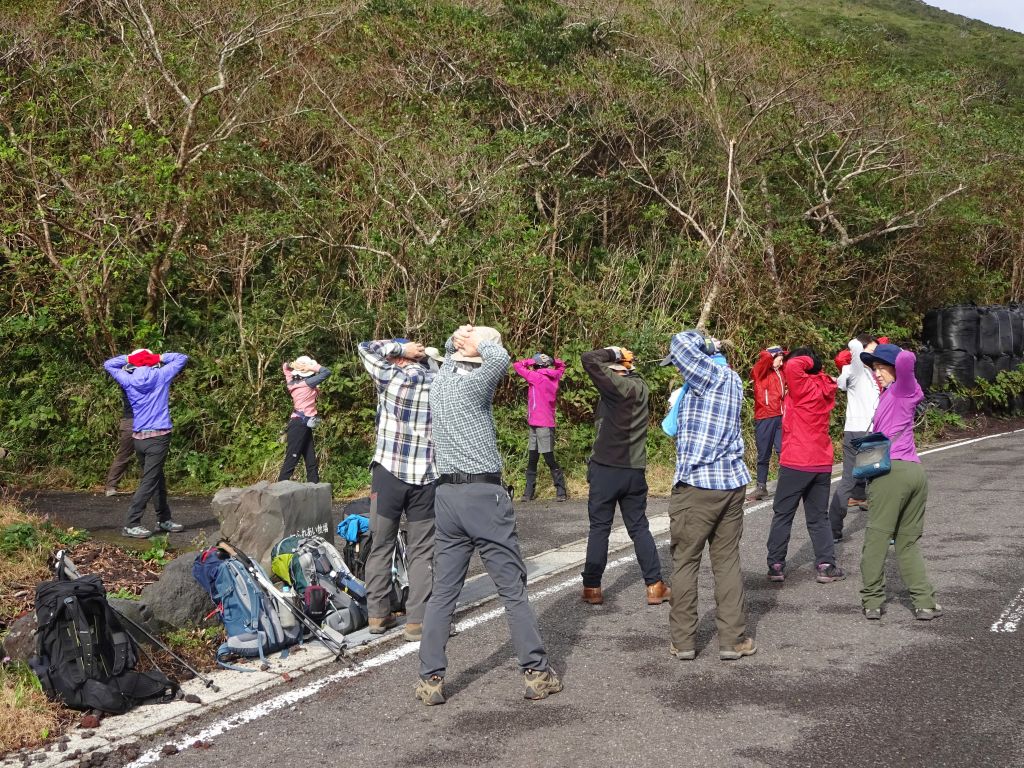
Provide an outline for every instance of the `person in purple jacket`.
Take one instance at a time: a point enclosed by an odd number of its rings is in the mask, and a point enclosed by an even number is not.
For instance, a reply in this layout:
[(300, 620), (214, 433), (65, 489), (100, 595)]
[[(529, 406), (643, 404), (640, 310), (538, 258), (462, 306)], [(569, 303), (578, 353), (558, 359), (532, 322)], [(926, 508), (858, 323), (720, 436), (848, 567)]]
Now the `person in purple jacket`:
[(147, 349), (139, 349), (128, 355), (111, 358), (104, 363), (104, 368), (122, 387), (130, 404), (133, 415), (133, 438), (135, 451), (142, 470), (142, 476), (129, 508), (122, 534), (132, 538), (148, 538), (153, 532), (141, 525), (144, 509), (154, 495), (159, 529), (165, 532), (181, 532), (184, 526), (172, 520), (167, 498), (166, 483), (163, 469), (171, 440), (172, 424), (169, 412), (169, 391), (172, 380), (186, 365), (188, 358), (185, 354), (169, 352), (159, 355)]
[(535, 493), (538, 459), (541, 454), (550, 470), (553, 484), (556, 490), (557, 501), (564, 502), (567, 498), (564, 475), (554, 456), (554, 430), (556, 422), (556, 401), (559, 384), (566, 366), (563, 360), (538, 352), (534, 357), (517, 361), (512, 365), (517, 374), (526, 380), (529, 386), (528, 394), (527, 421), (529, 426), (528, 461), (523, 501), (532, 501)]
[(873, 351), (860, 353), (861, 360), (872, 368), (883, 390), (874, 414), (872, 431), (884, 433), (890, 440), (891, 471), (870, 480), (868, 486), (869, 509), (861, 562), (863, 586), (860, 592), (864, 616), (869, 620), (880, 620), (884, 611), (885, 595), (884, 565), (890, 541), (894, 542), (900, 572), (911, 596), (914, 616), (919, 620), (931, 620), (942, 615), (942, 607), (936, 603), (934, 588), (927, 578), (925, 563), (918, 544), (922, 535), (927, 494), (927, 479), (916, 450), (913, 431), (915, 408), (924, 396), (915, 376), (916, 355), (893, 344), (879, 344)]

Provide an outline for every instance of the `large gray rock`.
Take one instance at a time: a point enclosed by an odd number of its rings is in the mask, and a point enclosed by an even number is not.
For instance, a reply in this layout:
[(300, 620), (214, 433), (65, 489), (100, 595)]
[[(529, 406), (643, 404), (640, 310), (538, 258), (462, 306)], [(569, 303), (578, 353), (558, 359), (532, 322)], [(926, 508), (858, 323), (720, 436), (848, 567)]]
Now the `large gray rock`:
[(281, 539), (292, 534), (318, 535), (333, 543), (334, 535), (331, 484), (307, 484), (290, 481), (272, 483), (263, 482), (244, 488), (228, 488), (219, 490), (212, 500), (213, 510), (221, 524), (221, 536), (259, 562), (269, 572), (271, 547)]
[[(160, 636), (151, 614), (139, 600), (108, 597), (108, 605), (125, 620), (121, 622), (125, 630), (141, 644), (154, 645), (147, 634)], [(139, 626), (134, 626), (132, 622)]]
[(148, 585), (142, 590), (139, 601), (143, 615), (151, 626), (161, 632), (188, 626), (205, 625), (205, 617), (214, 607), (210, 597), (192, 576), (191, 569), (197, 552), (188, 552), (180, 555), (165, 566), (156, 582)]
[(36, 622), (34, 611), (11, 622), (8, 634), (4, 637), (3, 646), (5, 652), (13, 661), (27, 663), (29, 657), (35, 654), (36, 646), (36, 640), (35, 636)]

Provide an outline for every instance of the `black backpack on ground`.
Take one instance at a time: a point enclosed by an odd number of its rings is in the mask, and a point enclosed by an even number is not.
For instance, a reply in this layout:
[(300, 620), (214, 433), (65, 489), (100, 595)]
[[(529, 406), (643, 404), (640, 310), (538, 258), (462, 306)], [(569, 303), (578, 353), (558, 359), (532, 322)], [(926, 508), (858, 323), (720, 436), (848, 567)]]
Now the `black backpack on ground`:
[(134, 670), (140, 649), (108, 603), (101, 579), (95, 575), (85, 575), (75, 579), (48, 581), (39, 584), (36, 593), (37, 642), (36, 655), (29, 659), (30, 666), (39, 679), (47, 696), (77, 710), (95, 709), (112, 714), (121, 714), (143, 702), (173, 700), (179, 686), (160, 671), (139, 672)]

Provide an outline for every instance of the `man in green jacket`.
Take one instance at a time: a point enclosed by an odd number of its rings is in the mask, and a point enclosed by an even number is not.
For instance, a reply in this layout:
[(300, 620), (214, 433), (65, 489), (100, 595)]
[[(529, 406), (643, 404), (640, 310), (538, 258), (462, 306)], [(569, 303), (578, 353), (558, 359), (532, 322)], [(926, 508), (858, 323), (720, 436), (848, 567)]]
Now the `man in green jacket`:
[(588, 468), (589, 495), (588, 510), (590, 525), (585, 565), (582, 573), (583, 585), (582, 600), (595, 605), (603, 603), (601, 581), (607, 562), (609, 537), (617, 503), (630, 537), (645, 581), (648, 605), (656, 605), (669, 600), (671, 590), (663, 583), (659, 558), (646, 514), (648, 487), (646, 481), (646, 438), (649, 419), (649, 391), (647, 383), (633, 371), (633, 354), (626, 348), (607, 347), (582, 354), (582, 364), (601, 395), (596, 411), (596, 437)]

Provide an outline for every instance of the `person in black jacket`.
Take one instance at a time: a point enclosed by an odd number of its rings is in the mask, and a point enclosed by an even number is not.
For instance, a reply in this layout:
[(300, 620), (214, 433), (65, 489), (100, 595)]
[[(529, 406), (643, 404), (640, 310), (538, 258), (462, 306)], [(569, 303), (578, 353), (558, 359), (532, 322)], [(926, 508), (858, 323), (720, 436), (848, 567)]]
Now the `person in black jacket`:
[(590, 525), (585, 565), (582, 573), (583, 585), (582, 600), (593, 605), (603, 604), (601, 581), (607, 562), (609, 537), (617, 503), (634, 548), (647, 588), (647, 603), (653, 606), (670, 599), (670, 590), (662, 580), (660, 561), (646, 514), (648, 486), (646, 480), (646, 439), (649, 417), (649, 388), (633, 369), (633, 353), (624, 348), (608, 347), (583, 354), (581, 363), (602, 396), (595, 412), (596, 437), (588, 468), (589, 495), (588, 510)]

